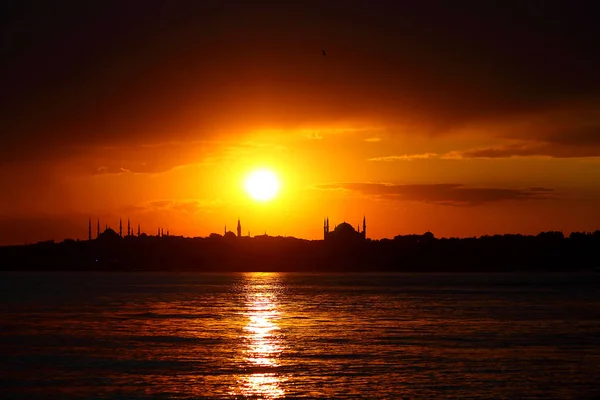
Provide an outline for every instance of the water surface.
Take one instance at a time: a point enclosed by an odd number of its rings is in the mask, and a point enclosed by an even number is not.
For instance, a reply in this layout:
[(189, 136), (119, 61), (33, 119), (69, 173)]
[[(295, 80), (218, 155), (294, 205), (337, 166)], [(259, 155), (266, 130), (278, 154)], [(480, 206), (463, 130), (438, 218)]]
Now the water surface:
[(0, 356), (0, 398), (92, 398), (96, 399), (147, 398), (358, 398), (600, 398), (600, 280), (598, 275), (440, 274), (256, 274), (108, 273), (31, 273), (0, 273)]

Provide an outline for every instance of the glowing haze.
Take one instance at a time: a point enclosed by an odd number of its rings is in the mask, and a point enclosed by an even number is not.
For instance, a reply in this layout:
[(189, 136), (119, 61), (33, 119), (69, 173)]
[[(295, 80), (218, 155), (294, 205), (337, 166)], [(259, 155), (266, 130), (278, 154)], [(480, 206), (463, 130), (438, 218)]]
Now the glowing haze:
[[(366, 214), (370, 238), (431, 231), (438, 236), (468, 236), (499, 233), (536, 233), (543, 230), (594, 230), (600, 228), (600, 58), (595, 37), (600, 37), (595, 3), (532, 1), (437, 3), (422, 5), (387, 1), (291, 2), (144, 2), (143, 9), (133, 2), (53, 4), (46, 2), (15, 2), (3, 11), (3, 62), (0, 131), (0, 244), (87, 237), (88, 218), (117, 228), (120, 218), (152, 235), (159, 226), (177, 235), (204, 236), (241, 221), (243, 232), (321, 239), (323, 218), (357, 225)], [(263, 166), (276, 174), (280, 187), (269, 201), (258, 201), (271, 189), (247, 189), (246, 177)]]

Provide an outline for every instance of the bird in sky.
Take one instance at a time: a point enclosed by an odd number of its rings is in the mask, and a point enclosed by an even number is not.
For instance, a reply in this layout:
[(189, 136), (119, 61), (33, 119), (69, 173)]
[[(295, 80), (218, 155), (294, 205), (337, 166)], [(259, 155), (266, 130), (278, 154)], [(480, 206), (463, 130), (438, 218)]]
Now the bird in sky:
[(322, 55), (325, 56), (326, 56), (326, 54), (325, 50), (322, 50)]

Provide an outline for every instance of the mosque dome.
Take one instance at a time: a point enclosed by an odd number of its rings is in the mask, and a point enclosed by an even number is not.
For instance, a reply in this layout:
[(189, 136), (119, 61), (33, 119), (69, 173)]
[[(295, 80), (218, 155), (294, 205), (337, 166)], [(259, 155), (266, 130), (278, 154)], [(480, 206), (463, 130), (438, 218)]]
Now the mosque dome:
[(116, 240), (120, 239), (120, 237), (118, 233), (112, 229), (111, 228), (107, 228), (104, 232), (102, 232), (98, 238), (98, 239), (106, 241)]
[(340, 243), (353, 243), (357, 241), (364, 241), (366, 238), (366, 220), (367, 219), (363, 218), (363, 228), (361, 231), (360, 226), (355, 229), (352, 225), (346, 222), (342, 222), (333, 229), (333, 231), (329, 231), (329, 218), (324, 219), (324, 240), (329, 241)]
[(339, 234), (352, 233), (356, 233), (356, 231), (349, 223), (343, 222), (337, 226), (334, 230), (335, 233)]

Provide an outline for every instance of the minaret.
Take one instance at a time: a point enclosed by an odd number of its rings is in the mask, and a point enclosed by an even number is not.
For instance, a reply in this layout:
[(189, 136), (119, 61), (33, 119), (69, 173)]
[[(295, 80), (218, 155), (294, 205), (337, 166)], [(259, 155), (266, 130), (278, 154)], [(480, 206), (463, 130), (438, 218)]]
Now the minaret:
[(160, 237), (160, 228), (159, 226), (157, 233), (157, 237)]
[(138, 227), (137, 234), (138, 238), (141, 234), (140, 230), (141, 231), (140, 225), (138, 222)]
[(238, 217), (237, 233), (237, 236), (240, 237), (241, 237), (241, 228), (242, 230), (240, 220)]
[(127, 236), (130, 236), (131, 234), (131, 229), (130, 220), (128, 217), (127, 230)]
[(99, 219), (98, 217), (97, 224), (97, 239), (100, 235), (100, 224)]
[(227, 232), (226, 225), (225, 223), (224, 230), (224, 234), (225, 236)]
[(119, 235), (122, 239), (122, 221), (120, 218), (119, 225)]
[(161, 232), (160, 235), (161, 237), (164, 236), (164, 230), (165, 229), (161, 228)]
[(362, 231), (363, 238), (367, 239), (366, 238), (366, 216), (364, 216), (363, 219), (363, 233)]
[(91, 218), (89, 218), (88, 231), (88, 240), (92, 241), (92, 233)]

